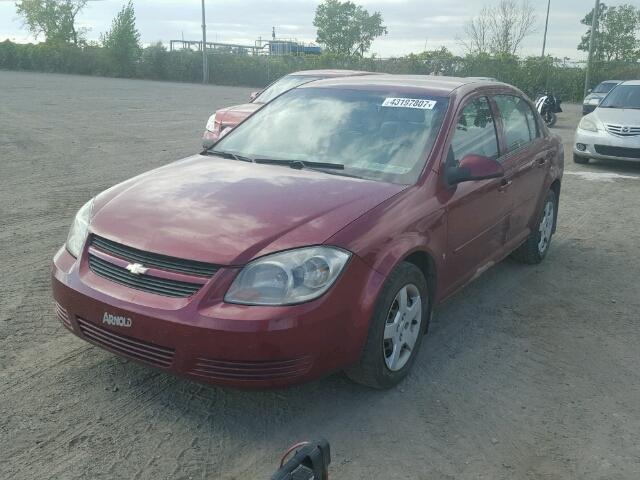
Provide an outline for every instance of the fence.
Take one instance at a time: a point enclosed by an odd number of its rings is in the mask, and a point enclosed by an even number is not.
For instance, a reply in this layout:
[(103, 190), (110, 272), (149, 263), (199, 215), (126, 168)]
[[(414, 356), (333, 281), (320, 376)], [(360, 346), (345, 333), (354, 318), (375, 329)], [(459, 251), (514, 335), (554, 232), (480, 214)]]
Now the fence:
[[(582, 99), (585, 71), (583, 66), (555, 60), (551, 58), (530, 57), (522, 59), (515, 57), (434, 55), (427, 53), (385, 59), (335, 56), (330, 54), (293, 56), (259, 56), (210, 53), (208, 59), (210, 83), (216, 84), (261, 87), (286, 74), (300, 70), (338, 68), (404, 74), (434, 74), (458, 76), (476, 76), (493, 77), (516, 86), (531, 96), (547, 89), (553, 91), (566, 101), (577, 101)], [(160, 44), (149, 46), (143, 50), (138, 60), (125, 68), (118, 64), (107, 49), (97, 46), (76, 47), (41, 44), (19, 44), (6, 41), (0, 43), (0, 69), (23, 70), (105, 76), (113, 76), (187, 82), (200, 82), (202, 78), (202, 53), (187, 50), (169, 51)], [(640, 63), (608, 63), (595, 66), (592, 76), (594, 84), (606, 79), (614, 78), (619, 79), (640, 78)]]

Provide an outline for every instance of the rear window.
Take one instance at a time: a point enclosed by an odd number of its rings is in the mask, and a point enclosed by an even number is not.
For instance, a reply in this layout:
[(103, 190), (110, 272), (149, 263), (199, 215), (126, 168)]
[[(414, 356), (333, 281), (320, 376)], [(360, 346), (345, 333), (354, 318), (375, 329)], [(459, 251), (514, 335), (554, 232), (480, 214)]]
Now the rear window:
[(305, 83), (326, 78), (322, 76), (298, 75), (287, 75), (272, 84), (263, 91), (255, 100), (256, 102), (263, 103), (267, 103), (269, 102), (281, 94), (289, 90)]
[(594, 88), (593, 93), (607, 93), (613, 89), (618, 83), (616, 82), (602, 82)]

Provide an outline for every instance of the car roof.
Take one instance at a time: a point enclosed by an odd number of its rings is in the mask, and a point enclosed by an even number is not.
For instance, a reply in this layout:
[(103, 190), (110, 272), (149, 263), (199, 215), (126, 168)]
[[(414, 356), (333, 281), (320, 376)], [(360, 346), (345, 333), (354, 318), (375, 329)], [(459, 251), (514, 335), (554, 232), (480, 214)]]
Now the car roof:
[(605, 81), (600, 82), (600, 84), (605, 83), (623, 83), (623, 81), (621, 80), (603, 80)]
[(636, 86), (640, 85), (640, 80), (630, 80), (626, 81), (622, 81), (621, 84), (626, 85), (631, 85)]
[(302, 85), (296, 88), (331, 88), (384, 90), (395, 89), (405, 92), (411, 92), (437, 96), (449, 96), (458, 89), (465, 86), (482, 87), (493, 87), (500, 85), (518, 91), (514, 87), (498, 82), (481, 80), (470, 78), (440, 76), (418, 75), (400, 75), (383, 74), (379, 75), (323, 79)]
[(376, 73), (372, 72), (353, 70), (331, 69), (319, 69), (317, 70), (309, 70), (299, 71), (288, 74), (288, 75), (303, 76), (323, 76), (329, 78), (349, 76), (372, 75), (376, 75)]

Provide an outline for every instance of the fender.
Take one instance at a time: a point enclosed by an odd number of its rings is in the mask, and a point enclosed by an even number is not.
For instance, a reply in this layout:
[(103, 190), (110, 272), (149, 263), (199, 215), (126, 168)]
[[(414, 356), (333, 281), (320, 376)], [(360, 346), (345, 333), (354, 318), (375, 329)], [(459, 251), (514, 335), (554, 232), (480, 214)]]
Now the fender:
[[(440, 287), (437, 274), (443, 266), (445, 259), (433, 252), (446, 252), (446, 221), (445, 208), (436, 196), (429, 196), (424, 188), (414, 186), (389, 199), (373, 209), (344, 228), (325, 242), (344, 247), (360, 257), (368, 266), (386, 279), (397, 265), (411, 255), (419, 252), (425, 254), (431, 259), (436, 271), (429, 274), (431, 293), (437, 303)], [(398, 232), (392, 236), (388, 234), (389, 231)], [(425, 211), (430, 213), (425, 216)]]

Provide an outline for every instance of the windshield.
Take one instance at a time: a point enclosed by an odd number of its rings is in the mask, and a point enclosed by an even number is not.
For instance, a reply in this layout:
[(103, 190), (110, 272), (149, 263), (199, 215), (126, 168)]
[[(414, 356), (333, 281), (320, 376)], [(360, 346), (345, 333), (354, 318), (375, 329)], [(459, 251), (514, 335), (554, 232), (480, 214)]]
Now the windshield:
[(326, 77), (321, 76), (297, 75), (288, 75), (278, 80), (266, 88), (261, 94), (256, 97), (255, 102), (263, 103), (267, 103), (269, 102), (281, 94), (291, 89), (308, 82), (325, 78)]
[(640, 85), (619, 85), (609, 93), (601, 103), (599, 108), (621, 108), (640, 109)]
[(237, 127), (215, 145), (215, 150), (257, 159), (272, 159), (308, 162), (321, 162), (344, 165), (343, 169), (333, 171), (329, 173), (402, 184), (414, 183), (420, 174), (440, 127), (448, 102), (446, 98), (382, 91), (347, 90), (332, 88), (303, 88), (292, 90), (273, 101)]
[(607, 93), (613, 89), (618, 83), (616, 82), (602, 82), (594, 88), (593, 93)]

